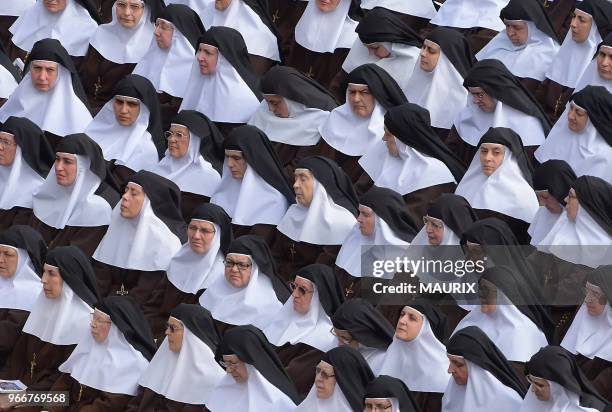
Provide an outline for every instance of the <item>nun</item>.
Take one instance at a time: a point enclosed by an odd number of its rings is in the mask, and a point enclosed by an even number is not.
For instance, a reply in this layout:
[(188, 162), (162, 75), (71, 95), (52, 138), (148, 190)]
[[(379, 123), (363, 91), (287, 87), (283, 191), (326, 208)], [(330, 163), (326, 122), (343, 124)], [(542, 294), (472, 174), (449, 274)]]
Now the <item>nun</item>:
[(103, 106), (113, 98), (113, 90), (118, 82), (133, 71), (137, 63), (144, 58), (148, 51), (148, 46), (154, 35), (154, 23), (165, 6), (162, 0), (116, 0), (112, 9), (112, 19), (110, 23), (100, 25), (91, 37), (85, 58), (81, 64), (80, 73), (87, 96), (94, 114), (98, 113)]
[(610, 92), (612, 92), (612, 62), (612, 33), (609, 33), (598, 46), (596, 55), (586, 69), (580, 78), (574, 90), (574, 93), (580, 91), (589, 85), (594, 86), (603, 86)]
[(131, 74), (124, 78), (115, 85), (113, 98), (105, 104), (85, 130), (86, 134), (92, 138), (102, 149), (105, 159), (111, 162), (110, 169), (115, 179), (121, 184), (125, 184), (133, 174), (142, 169), (150, 170), (155, 167), (164, 154), (166, 147), (164, 140), (160, 111), (155, 89), (149, 80), (139, 75)]
[(204, 115), (196, 111), (190, 110), (184, 110), (172, 118), (169, 130), (164, 133), (168, 147), (162, 160), (151, 170), (159, 175), (175, 182), (181, 190), (182, 215), (188, 221), (191, 217), (194, 209), (200, 204), (209, 202), (211, 197), (217, 190), (221, 181), (222, 166), (224, 160), (223, 137), (221, 133), (212, 121)]
[(431, 118), (431, 126), (442, 139), (446, 138), (455, 118), (466, 104), (468, 97), (468, 92), (463, 85), (464, 80), (472, 66), (474, 58), (470, 50), (468, 42), (458, 30), (444, 27), (437, 27), (425, 36), (418, 61), (411, 76), (403, 90), (408, 100), (428, 110)]
[(23, 79), (7, 101), (0, 109), (0, 122), (4, 122), (11, 116), (28, 118), (45, 132), (45, 137), (54, 148), (63, 136), (74, 133), (81, 133), (92, 119), (87, 100), (73, 61), (59, 41), (55, 39), (41, 39), (34, 44), (26, 60)]
[(317, 145), (321, 137), (319, 129), (324, 123), (332, 110), (339, 105), (331, 93), (314, 80), (301, 73), (296, 69), (285, 66), (273, 66), (261, 79), (261, 91), (264, 96), (264, 100), (247, 123), (260, 129), (268, 136), (283, 165), (289, 176), (293, 176), (295, 168), (302, 159), (315, 154)]
[(19, 380), (31, 390), (49, 391), (59, 376), (58, 366), (68, 358), (82, 338), (88, 334), (93, 307), (100, 297), (97, 290), (95, 275), (88, 258), (76, 246), (66, 246), (50, 250), (45, 258), (42, 273), (42, 290), (34, 302), (22, 332), (5, 365), (0, 371), (0, 379)]
[(578, 176), (587, 175), (599, 177), (612, 184), (612, 94), (602, 86), (587, 86), (573, 95), (565, 110), (564, 114), (550, 132), (546, 140), (535, 153), (536, 158), (541, 162), (551, 159), (566, 160)]
[(294, 410), (299, 398), (293, 383), (284, 368), (273, 347), (260, 330), (251, 325), (244, 325), (228, 330), (224, 335), (217, 349), (215, 358), (227, 373), (212, 390), (206, 402), (207, 408), (214, 412), (232, 412), (238, 410), (246, 412), (258, 412), (263, 410), (271, 412), (285, 412)]
[(204, 27), (197, 13), (186, 5), (180, 4), (171, 4), (160, 12), (155, 22), (155, 28), (148, 51), (135, 67), (133, 72), (149, 79), (157, 91), (157, 96), (160, 103), (162, 119), (165, 126), (175, 116), (183, 98), (187, 92), (189, 85), (188, 81), (195, 51), (198, 46), (198, 39), (204, 34)]
[(294, 411), (298, 412), (359, 412), (364, 411), (363, 400), (367, 385), (374, 380), (375, 376), (367, 362), (357, 350), (347, 346), (343, 346), (332, 349), (324, 354), (322, 359), (316, 367), (316, 373), (315, 382), (307, 396)]
[[(381, 140), (374, 143), (358, 162), (375, 185), (388, 188), (402, 195), (405, 203), (411, 215), (418, 219), (425, 215), (429, 202), (437, 198), (443, 193), (451, 193), (455, 191), (457, 182), (461, 181), (465, 172), (465, 168), (460, 160), (442, 141), (431, 126), (429, 112), (420, 106), (411, 102), (391, 108), (384, 116), (384, 134)], [(357, 185), (358, 190), (362, 189), (367, 176), (362, 176)]]
[(120, 197), (115, 188), (106, 182), (107, 176), (107, 168), (100, 148), (86, 133), (67, 135), (61, 140), (56, 149), (56, 157), (54, 165), (44, 182), (33, 196), (33, 215), (30, 225), (41, 233), (50, 247), (73, 245), (79, 247), (87, 256), (91, 256), (105, 234), (111, 219), (112, 210), (119, 201)]
[(437, 4), (428, 2), (407, 2), (399, 0), (362, 0), (361, 7), (366, 14), (377, 7), (386, 9), (395, 13), (404, 21), (417, 32), (423, 31), (429, 22), (437, 13)]
[(308, 1), (304, 0), (293, 1), (279, 0), (268, 0), (268, 7), (270, 15), (280, 35), (281, 41), (282, 53), (286, 61), (289, 57), (294, 41), (294, 36), (295, 28), (303, 13), (307, 6)]
[(28, 226), (20, 225), (14, 225), (0, 234), (0, 323), (2, 327), (2, 337), (0, 341), (0, 369), (4, 364), (7, 357), (11, 352), (19, 339), (22, 330), (38, 296), (42, 291), (42, 286), (40, 276), (44, 259), (47, 251), (47, 247), (40, 234)]
[(270, 245), (274, 239), (275, 227), (281, 220), (290, 205), (295, 203), (295, 198), (284, 169), (271, 143), (263, 131), (254, 126), (244, 125), (232, 130), (223, 145), (225, 152), (221, 182), (217, 190), (211, 199), (211, 203), (221, 206), (232, 218), (233, 230), (236, 237), (247, 234), (255, 234), (260, 236)]
[(421, 409), (413, 398), (413, 393), (402, 380), (389, 376), (381, 374), (373, 380), (366, 386), (364, 396), (364, 406), (363, 410), (367, 412), (380, 411), (398, 412), (402, 411), (411, 412), (418, 412), (422, 410), (433, 411), (435, 409)]
[(4, 230), (15, 224), (28, 224), (32, 218), (33, 195), (44, 182), (54, 162), (52, 149), (45, 138), (43, 131), (34, 123), (26, 118), (10, 116), (0, 128), (0, 229)]
[(139, 386), (138, 393), (125, 409), (125, 412), (145, 412), (153, 410), (190, 411), (208, 412), (204, 405), (216, 385), (225, 375), (223, 370), (215, 360), (215, 354), (221, 339), (209, 311), (196, 304), (188, 304), (182, 303), (173, 310), (167, 321), (164, 340), (138, 381)]
[(519, 408), (527, 392), (526, 387), (521, 378), (514, 370), (498, 347), (489, 339), (485, 333), (476, 326), (469, 326), (455, 333), (447, 344), (448, 372), (451, 376), (442, 399), (442, 412), (482, 412), (494, 410), (501, 412), (514, 412)]
[[(18, 86), (22, 79), (22, 75), (21, 72), (17, 66), (13, 64), (0, 41), (0, 108), (4, 104), (13, 92)], [(0, 15), (0, 21), (2, 18)]]
[(94, 411), (103, 410), (125, 410), (129, 402), (137, 393), (139, 379), (147, 369), (155, 353), (156, 346), (143, 313), (137, 303), (132, 298), (121, 296), (109, 296), (96, 303), (90, 322), (90, 333), (83, 337), (68, 359), (58, 369), (63, 373), (53, 385), (54, 391), (68, 391), (71, 401), (68, 407), (53, 410), (55, 411), (74, 412), (90, 409)]
[(359, 158), (367, 153), (380, 139), (384, 132), (384, 114), (393, 107), (407, 103), (407, 99), (398, 84), (383, 68), (371, 63), (357, 67), (348, 75), (348, 84), (345, 91), (346, 103), (334, 109), (324, 124), (320, 126), (319, 131), (323, 139), (319, 144), (318, 153), (336, 161), (351, 179), (354, 184), (364, 172), (358, 162)]
[(290, 290), (277, 273), (274, 260), (268, 246), (261, 237), (254, 235), (245, 235), (234, 240), (231, 244), (224, 260), (225, 269), (224, 276), (218, 278), (206, 290), (201, 296), (199, 300), (200, 305), (209, 310), (216, 321), (220, 323), (224, 330), (229, 325), (243, 325), (252, 324), (259, 328), (265, 327), (281, 310), (284, 303), (290, 298)]

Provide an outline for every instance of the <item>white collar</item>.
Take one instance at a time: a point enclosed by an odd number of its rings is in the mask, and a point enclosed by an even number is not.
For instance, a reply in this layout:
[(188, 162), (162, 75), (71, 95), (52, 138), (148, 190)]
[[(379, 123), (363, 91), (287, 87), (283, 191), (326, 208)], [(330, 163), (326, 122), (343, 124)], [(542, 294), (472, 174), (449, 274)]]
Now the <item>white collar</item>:
[(502, 31), (505, 27), (499, 16), (501, 11), (509, 2), (509, 0), (446, 0), (430, 23), (437, 26), (443, 26), (463, 28), (481, 27), (497, 31)]
[(612, 94), (612, 80), (605, 80), (599, 75), (597, 67), (597, 60), (595, 57), (589, 64), (578, 81), (574, 90), (574, 94), (580, 91), (589, 85), (592, 86), (600, 86), (605, 87)]
[(596, 409), (583, 407), (579, 406), (580, 399), (578, 394), (572, 392), (555, 382), (548, 380), (550, 387), (550, 396), (552, 398), (548, 401), (539, 401), (530, 387), (524, 400), (520, 406), (519, 412), (600, 412)]
[(0, 65), (0, 98), (4, 99), (8, 99), (13, 92), (18, 86), (18, 83), (13, 76), (4, 66)]
[(196, 12), (200, 17), (204, 12), (205, 8), (211, 3), (214, 3), (214, 0), (165, 0), (166, 5), (175, 4), (182, 4), (186, 5)]
[(308, 0), (308, 4), (305, 10), (295, 28), (295, 41), (306, 49), (316, 52), (323, 53), (328, 52), (333, 53), (336, 49), (343, 48), (350, 48), (353, 43), (358, 36), (355, 30), (358, 24), (348, 16), (351, 0), (342, 0), (335, 10), (325, 13), (319, 10), (315, 0)]
[(7, 16), (19, 16), (32, 7), (36, 4), (36, 0), (23, 0), (19, 1), (3, 2), (0, 6), (0, 15)]
[(586, 304), (582, 304), (570, 327), (562, 341), (561, 346), (575, 354), (579, 353), (591, 359), (597, 357), (612, 363), (612, 308), (607, 301), (603, 313), (597, 316), (591, 316), (586, 308)]
[(376, 7), (381, 7), (404, 14), (429, 19), (433, 18), (437, 13), (435, 8), (433, 2), (425, 1), (388, 0), (363, 0), (361, 6), (362, 9), (370, 10)]
[(0, 209), (7, 210), (17, 206), (31, 209), (33, 204), (32, 200), (32, 196), (46, 180), (38, 174), (30, 167), (22, 156), (21, 147), (17, 144), (15, 158), (13, 162), (10, 166), (0, 166)]
[(561, 214), (552, 213), (544, 206), (540, 206), (533, 219), (528, 229), (528, 233), (531, 237), (530, 244), (535, 246), (541, 242), (546, 236), (550, 231)]
[(319, 399), (316, 394), (316, 385), (313, 384), (306, 398), (298, 406), (295, 410), (295, 412), (343, 412), (352, 411), (353, 409), (346, 398), (337, 382), (336, 383), (331, 396), (326, 399)]
[(36, 299), (42, 291), (42, 286), (41, 279), (36, 273), (26, 250), (15, 247), (18, 255), (18, 261), (15, 273), (10, 279), (0, 278), (0, 308), (5, 309), (14, 309), (26, 311), (31, 311)]

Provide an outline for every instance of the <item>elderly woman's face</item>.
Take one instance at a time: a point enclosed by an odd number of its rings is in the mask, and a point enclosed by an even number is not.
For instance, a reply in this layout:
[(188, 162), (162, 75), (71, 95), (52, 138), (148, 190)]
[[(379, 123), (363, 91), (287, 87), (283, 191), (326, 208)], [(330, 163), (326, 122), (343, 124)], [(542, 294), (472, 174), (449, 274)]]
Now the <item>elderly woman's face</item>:
[(565, 209), (567, 214), (568, 219), (571, 221), (575, 221), (579, 210), (580, 206), (575, 190), (576, 189), (570, 188), (568, 195), (564, 200), (566, 203)]
[(550, 194), (546, 189), (541, 191), (536, 191), (536, 195), (538, 199), (539, 205), (546, 207), (549, 212), (554, 214), (558, 214), (562, 213), (563, 209), (562, 205), (557, 201), (555, 197)]
[(192, 219), (188, 227), (188, 238), (190, 247), (192, 251), (198, 254), (203, 254), (208, 252), (212, 244), (216, 230), (213, 224), (202, 220)]
[(127, 29), (132, 29), (136, 27), (139, 23), (142, 18), (144, 11), (145, 5), (143, 1), (139, 0), (117, 0), (115, 3), (115, 9), (118, 21), (119, 21), (120, 25)]
[(318, 399), (327, 399), (331, 397), (334, 391), (336, 384), (336, 380), (333, 366), (324, 361), (320, 361), (316, 368), (315, 373), (316, 371), (315, 380), (316, 394)]
[(309, 280), (296, 275), (295, 280), (291, 284), (293, 300), (293, 307), (296, 312), (303, 315), (309, 311), (315, 289), (315, 285)]
[(452, 355), (446, 355), (449, 359), (449, 366), (447, 372), (450, 374), (457, 385), (466, 385), (468, 380), (468, 372), (467, 363), (465, 359), (461, 357)]
[(8, 279), (14, 276), (15, 274), (18, 262), (18, 253), (16, 249), (12, 247), (6, 246), (0, 246), (0, 278)]
[(0, 132), (0, 166), (10, 166), (14, 161), (16, 154), (17, 146), (14, 135), (6, 132)]
[(184, 334), (184, 325), (177, 319), (171, 317), (167, 320), (165, 334), (168, 341), (169, 350), (175, 353), (179, 353), (182, 347), (183, 338)]
[(190, 133), (188, 128), (182, 125), (175, 124), (171, 124), (169, 131), (165, 133), (168, 144), (168, 151), (170, 156), (176, 159), (179, 159), (183, 157), (187, 154), (189, 147), (190, 137)]
[(223, 355), (223, 364), (225, 368), (227, 373), (231, 374), (231, 375), (237, 383), (242, 384), (246, 383), (248, 379), (248, 371), (244, 362), (237, 357), (239, 356), (231, 354), (233, 355)]
[(104, 342), (108, 337), (112, 323), (110, 316), (102, 312), (97, 309), (95, 309), (92, 315), (91, 325), (91, 334), (95, 342), (100, 343)]
[(226, 257), (225, 262), (225, 275), (226, 281), (236, 288), (243, 288), (247, 286), (250, 280), (252, 272), (252, 264), (251, 259), (247, 256), (229, 253)]

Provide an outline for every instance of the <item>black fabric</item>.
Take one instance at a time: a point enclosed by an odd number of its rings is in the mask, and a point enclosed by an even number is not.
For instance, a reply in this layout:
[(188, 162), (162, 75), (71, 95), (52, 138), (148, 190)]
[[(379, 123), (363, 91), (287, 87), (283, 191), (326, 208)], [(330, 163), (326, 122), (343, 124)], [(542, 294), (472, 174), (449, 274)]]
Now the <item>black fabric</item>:
[(181, 321), (186, 328), (195, 335), (211, 349), (214, 354), (221, 340), (221, 337), (216, 327), (210, 311), (198, 304), (191, 304), (181, 303), (171, 311), (170, 316)]
[(17, 83), (21, 82), (22, 77), (20, 72), (18, 68), (14, 65), (12, 63), (9, 57), (3, 44), (0, 41), (0, 65), (4, 67), (8, 71), (9, 71)]
[(561, 205), (566, 206), (565, 200), (571, 186), (577, 177), (575, 173), (569, 164), (563, 160), (551, 159), (537, 166), (534, 171), (533, 176), (533, 186), (535, 191), (547, 190)]
[(455, 29), (447, 27), (436, 27), (424, 38), (438, 44), (442, 51), (462, 77), (465, 78), (471, 69), (475, 59), (468, 42), (462, 33)]
[(475, 326), (469, 326), (456, 332), (449, 340), (447, 347), (447, 353), (451, 355), (461, 356), (492, 374), (501, 383), (517, 392), (523, 399), (526, 395), (527, 389), (522, 381), (503, 354), (481, 329)]
[(177, 4), (171, 3), (159, 13), (158, 18), (171, 22), (174, 25), (196, 50), (198, 49), (198, 39), (204, 34), (205, 29), (199, 16), (196, 12), (186, 5), (182, 4)]
[(365, 405), (365, 399), (370, 398), (374, 399), (385, 398), (394, 398), (398, 400), (399, 406), (399, 410), (402, 412), (420, 412), (421, 410), (413, 398), (409, 389), (403, 381), (397, 378), (386, 375), (379, 375), (366, 386), (363, 400)]
[(354, 412), (363, 412), (363, 399), (366, 387), (375, 377), (370, 367), (364, 358), (357, 350), (345, 345), (334, 348), (324, 354), (322, 358), (323, 361), (333, 366), (336, 381), (344, 395)]
[(295, 203), (295, 195), (287, 177), (283, 165), (266, 134), (257, 127), (250, 125), (243, 125), (232, 130), (225, 142), (223, 147), (227, 150), (236, 150), (241, 151), (248, 165), (253, 168), (256, 173), (285, 197), (289, 204)]
[(449, 193), (442, 195), (430, 203), (427, 210), (427, 215), (442, 220), (459, 238), (478, 218), (476, 214), (467, 200), (461, 196)]
[(0, 234), (0, 245), (7, 245), (27, 251), (29, 258), (36, 273), (40, 276), (42, 275), (43, 267), (47, 251), (47, 246), (43, 238), (40, 233), (31, 227), (26, 225), (13, 225)]
[(98, 25), (102, 24), (102, 22), (96, 6), (93, 0), (74, 0), (80, 5), (86, 9), (90, 16)]
[(315, 108), (326, 111), (331, 111), (338, 106), (338, 103), (331, 93), (320, 84), (313, 79), (305, 75), (294, 68), (285, 66), (274, 66), (267, 71), (261, 78), (261, 93), (277, 95), (302, 104), (308, 108)]
[(612, 237), (612, 186), (604, 180), (598, 177), (590, 176), (581, 176), (575, 180), (572, 184), (581, 207), (584, 207), (591, 217)]
[(158, 152), (158, 157), (160, 160), (164, 157), (166, 148), (166, 143), (163, 132), (160, 107), (156, 89), (148, 79), (142, 76), (135, 74), (129, 74), (117, 83), (113, 92), (114, 97), (118, 95), (137, 98), (145, 105), (149, 111), (149, 117), (147, 130), (150, 134)]
[(343, 303), (345, 299), (343, 290), (336, 275), (329, 266), (321, 264), (311, 264), (296, 271), (295, 275), (308, 279), (315, 284), (318, 294), (320, 303), (328, 316), (331, 317)]
[(404, 44), (420, 48), (422, 45), (422, 39), (407, 23), (400, 18), (398, 14), (381, 7), (375, 7), (362, 19), (355, 30), (363, 44), (369, 44), (383, 42), (387, 42)]
[(259, 17), (263, 23), (277, 39), (277, 46), (281, 61), (284, 61), (283, 57), (282, 44), (282, 37), (275, 25), (271, 15), (270, 16), (269, 9), (268, 0), (242, 0), (245, 4), (253, 10)]
[(185, 225), (181, 213), (181, 197), (180, 190), (175, 183), (163, 177), (151, 172), (144, 170), (140, 170), (128, 180), (141, 186), (149, 200), (154, 213), (170, 230), (184, 244), (186, 240), (186, 232)]
[(276, 269), (276, 264), (268, 245), (260, 236), (254, 235), (245, 235), (237, 238), (232, 242), (227, 253), (234, 253), (250, 255), (257, 265), (259, 272), (269, 277), (278, 300), (283, 303), (289, 298), (291, 292), (278, 273)]
[(354, 188), (350, 179), (342, 169), (333, 161), (322, 156), (312, 156), (302, 159), (297, 168), (308, 169), (314, 176), (317, 181), (323, 185), (327, 193), (337, 205), (344, 207), (356, 217), (358, 216), (358, 199)]
[(126, 296), (108, 296), (99, 301), (95, 306), (95, 308), (110, 316), (111, 320), (118, 328), (132, 347), (137, 350), (149, 361), (153, 358), (156, 350), (156, 345), (148, 322), (139, 306), (133, 298)]
[(359, 21), (364, 17), (364, 13), (362, 9), (361, 8), (361, 0), (350, 0), (351, 2), (349, 9), (348, 16), (353, 20), (358, 22)]
[(447, 333), (447, 317), (443, 312), (427, 300), (421, 299), (417, 299), (414, 303), (410, 303), (408, 306), (417, 310), (425, 316), (429, 322), (430, 327), (436, 338), (443, 344)]
[(612, 265), (602, 265), (590, 272), (587, 277), (588, 282), (601, 288), (606, 296), (608, 305), (612, 306)]
[[(214, 357), (219, 362), (223, 360), (223, 355), (237, 355), (240, 360), (253, 366), (257, 371), (263, 375), (265, 379), (289, 397), (296, 405), (299, 401), (299, 396), (291, 379), (285, 370), (281, 362), (276, 353), (273, 345), (269, 343), (264, 334), (257, 328), (251, 325), (246, 325), (242, 326), (238, 326), (226, 331)], [(227, 402), (231, 402), (230, 398)]]
[(538, 29), (553, 39), (558, 43), (561, 43), (558, 38), (554, 28), (554, 26), (541, 2), (530, 0), (512, 0), (500, 11), (500, 18), (503, 20), (521, 20), (533, 22)]
[(407, 98), (395, 79), (382, 68), (372, 63), (359, 66), (349, 73), (347, 82), (343, 87), (345, 94), (349, 83), (367, 85), (378, 103), (382, 105), (386, 111), (394, 107), (408, 102)]
[(386, 350), (393, 340), (395, 330), (386, 318), (368, 301), (360, 298), (354, 298), (347, 301), (341, 305), (331, 318), (334, 328), (348, 331), (353, 338), (365, 346), (382, 350)]
[(593, 124), (598, 133), (602, 136), (609, 146), (612, 146), (612, 95), (604, 86), (594, 86), (590, 85), (572, 95), (572, 100), (579, 106), (587, 111), (588, 117)]
[[(218, 26), (213, 26), (208, 29), (198, 41), (198, 44), (207, 44), (216, 47), (223, 56), (236, 70), (240, 76), (249, 87), (255, 96), (261, 101), (263, 98), (259, 88), (259, 78), (253, 70), (250, 61), (246, 45), (242, 36), (237, 30), (228, 27)], [(196, 47), (196, 54), (198, 49)]]
[(62, 246), (49, 250), (45, 259), (46, 264), (57, 267), (63, 280), (79, 298), (92, 307), (101, 298), (97, 288), (97, 282), (95, 274), (89, 258), (76, 246)]
[(374, 186), (361, 196), (359, 200), (361, 204), (372, 209), (376, 215), (386, 222), (393, 231), (396, 236), (407, 242), (411, 242), (418, 232), (418, 226), (407, 211), (405, 203), (401, 195), (391, 189)]
[(494, 59), (485, 59), (476, 63), (467, 75), (463, 83), (465, 88), (474, 87), (481, 87), (486, 93), (505, 104), (527, 115), (535, 117), (539, 119), (542, 125), (545, 135), (551, 130), (551, 124), (544, 111), (536, 99), (506, 67), (501, 61)]
[(590, 14), (593, 18), (601, 37), (604, 38), (612, 31), (612, 4), (606, 0), (585, 0), (576, 3), (576, 8)]
[(579, 405), (583, 407), (592, 408), (603, 411), (608, 404), (592, 385), (577, 365), (575, 357), (570, 352), (563, 348), (558, 346), (548, 346), (543, 348), (531, 357), (525, 366), (525, 373), (554, 382), (560, 385), (579, 396)]
[(154, 23), (166, 6), (164, 2), (164, 0), (143, 0), (146, 5), (150, 10), (151, 12), (150, 21)]
[(448, 147), (442, 140), (431, 125), (430, 115), (428, 110), (416, 104), (409, 103), (388, 109), (384, 117), (385, 126), (389, 132), (405, 144), (410, 147), (426, 155), (439, 160), (444, 163), (451, 172), (458, 183), (463, 177), (466, 170), (462, 162)]
[(479, 147), (484, 143), (491, 143), (503, 145), (510, 150), (520, 169), (525, 180), (532, 186), (533, 174), (533, 165), (529, 159), (529, 155), (525, 152), (523, 144), (520, 136), (510, 128), (500, 127), (491, 127), (481, 138), (477, 146)]
[(230, 245), (233, 240), (233, 235), (231, 223), (231, 219), (222, 207), (211, 203), (204, 203), (193, 210), (192, 219), (206, 220), (217, 224), (221, 229), (220, 249), (225, 255), (228, 252)]
[(214, 123), (206, 115), (194, 110), (181, 110), (169, 123), (182, 125), (188, 128), (190, 132), (200, 137), (201, 141), (199, 151), (203, 158), (212, 165), (215, 170), (221, 174), (223, 166), (224, 156), (223, 142), (224, 138), (222, 134)]
[(20, 148), (22, 157), (30, 167), (39, 175), (43, 178), (46, 178), (55, 160), (55, 154), (45, 137), (44, 132), (34, 123), (27, 118), (10, 116), (0, 128), (1, 131), (14, 135), (15, 141)]

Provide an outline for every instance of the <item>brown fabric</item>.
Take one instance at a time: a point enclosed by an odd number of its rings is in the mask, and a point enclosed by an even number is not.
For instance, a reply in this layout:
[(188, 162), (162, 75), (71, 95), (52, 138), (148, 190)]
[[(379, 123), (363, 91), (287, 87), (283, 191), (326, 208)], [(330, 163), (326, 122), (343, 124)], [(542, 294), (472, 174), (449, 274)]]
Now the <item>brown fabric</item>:
[(215, 125), (219, 130), (226, 140), (232, 130), (245, 124), (246, 123), (234, 123), (218, 122), (214, 122)]
[(0, 309), (0, 368), (2, 368), (11, 352), (12, 352), (21, 334), (22, 329), (29, 315), (28, 311), (13, 309)]
[(314, 383), (315, 375), (315, 369), (317, 365), (321, 360), (324, 353), (323, 352), (304, 343), (298, 343), (294, 345), (286, 344), (277, 348), (277, 353), (288, 374), (293, 381), (300, 396), (305, 397), (308, 393)]
[(260, 56), (251, 54), (249, 54), (249, 58), (253, 69), (255, 73), (259, 76), (261, 76), (266, 73), (271, 66), (275, 63), (274, 61), (265, 57)]
[(10, 40), (12, 37), (12, 33), (10, 33), (9, 29), (17, 19), (17, 16), (0, 16), (0, 41), (6, 50), (9, 46)]
[(441, 195), (445, 193), (454, 193), (456, 187), (456, 183), (445, 183), (420, 189), (402, 196), (406, 204), (408, 210), (417, 225), (418, 229), (423, 228), (423, 222), (422, 218), (427, 214), (427, 209), (430, 202), (436, 199)]
[(525, 387), (529, 387), (530, 384), (527, 379), (525, 373), (525, 363), (523, 362), (512, 361), (508, 361), (510, 365), (514, 370), (525, 386)]
[(535, 79), (529, 78), (518, 78), (521, 84), (526, 88), (532, 93), (535, 93), (539, 87), (541, 83), (540, 81)]
[(107, 231), (108, 226), (83, 227), (71, 226), (67, 226), (63, 229), (56, 229), (42, 222), (33, 213), (29, 225), (38, 231), (43, 237), (49, 248), (49, 249), (61, 246), (78, 246), (87, 256), (91, 256), (94, 252)]
[(248, 226), (238, 225), (232, 224), (232, 228), (234, 239), (244, 235), (256, 235), (261, 237), (267, 243), (270, 248), (273, 246), (276, 235), (276, 227), (272, 225), (266, 224), (256, 224), (252, 226)]
[(50, 412), (113, 412), (124, 411), (127, 405), (134, 396), (122, 394), (116, 394), (102, 391), (82, 385), (68, 374), (62, 374), (53, 386), (52, 390), (57, 391), (69, 391), (70, 406), (53, 407), (49, 407)]
[(120, 187), (128, 183), (129, 179), (137, 172), (123, 165), (118, 165), (111, 163), (109, 165), (110, 172), (112, 176)]
[(544, 6), (553, 24), (555, 31), (557, 34), (560, 42), (562, 42), (568, 32), (576, 2), (575, 0), (543, 0)]
[(329, 89), (336, 98), (340, 104), (344, 104), (346, 101), (346, 93), (343, 93), (343, 85), (348, 82), (348, 74), (342, 68), (333, 78), (330, 84)]
[(271, 142), (285, 170), (288, 177), (293, 181), (295, 169), (302, 159), (311, 156), (316, 155), (317, 151), (317, 145), (309, 146), (297, 146), (276, 142)]
[(322, 138), (317, 145), (317, 154), (335, 161), (343, 170), (348, 176), (353, 184), (365, 173), (364, 171), (358, 162), (361, 156), (350, 156), (338, 151), (332, 147)]
[(475, 55), (494, 37), (499, 33), (494, 30), (485, 28), (475, 27), (476, 28), (463, 29), (459, 29), (464, 35), (470, 46), (473, 55)]
[(419, 392), (411, 391), (412, 396), (415, 401), (419, 406), (421, 411), (434, 412), (440, 412), (442, 407), (442, 393), (424, 392)]
[(46, 138), (48, 143), (49, 143), (55, 153), (55, 150), (57, 146), (58, 146), (62, 138), (62, 136), (57, 135), (53, 133), (46, 131), (44, 131), (45, 138)]
[(474, 156), (477, 152), (477, 147), (472, 146), (464, 141), (459, 135), (454, 125), (444, 140), (444, 142), (458, 157), (462, 162), (466, 168), (469, 166)]
[(160, 110), (163, 130), (168, 130), (170, 126), (171, 121), (176, 115), (182, 102), (182, 98), (178, 97), (172, 96), (165, 92), (157, 93), (158, 100), (160, 105)]
[(24, 63), (29, 52), (27, 52), (18, 47), (11, 41), (10, 41), (7, 48), (7, 54), (11, 61), (12, 63), (15, 59), (20, 58)]
[(184, 219), (186, 223), (190, 223), (195, 208), (210, 201), (210, 198), (206, 196), (192, 193), (188, 192), (181, 192), (181, 212)]
[(566, 105), (569, 101), (573, 92), (573, 89), (559, 84), (547, 78), (540, 84), (540, 85), (536, 91), (535, 96), (549, 118), (553, 123), (557, 121), (565, 109)]
[(116, 0), (94, 0), (94, 2), (97, 7), (98, 13), (102, 20), (103, 25), (112, 21), (112, 7)]
[(148, 388), (139, 387), (138, 393), (129, 403), (124, 411), (125, 412), (208, 412), (209, 410), (203, 405), (192, 405), (174, 401), (166, 398)]
[(330, 87), (333, 78), (339, 72), (344, 61), (350, 49), (338, 49), (333, 53), (319, 53), (306, 49), (296, 42), (294, 42), (291, 51), (288, 65), (296, 68), (317, 81), (325, 87)]
[(4, 231), (13, 225), (27, 225), (31, 220), (33, 213), (31, 209), (20, 207), (14, 207), (8, 210), (0, 210), (0, 231)]
[(275, 0), (269, 0), (269, 10), (274, 24), (277, 28), (282, 38), (282, 50), (285, 57), (287, 60), (289, 58), (294, 41), (294, 37), (295, 27), (297, 24), (306, 7), (307, 2), (299, 1)]
[(334, 264), (333, 268), (336, 276), (342, 288), (345, 298), (349, 299), (354, 298), (361, 297), (361, 278), (355, 277), (351, 275), (345, 270)]

